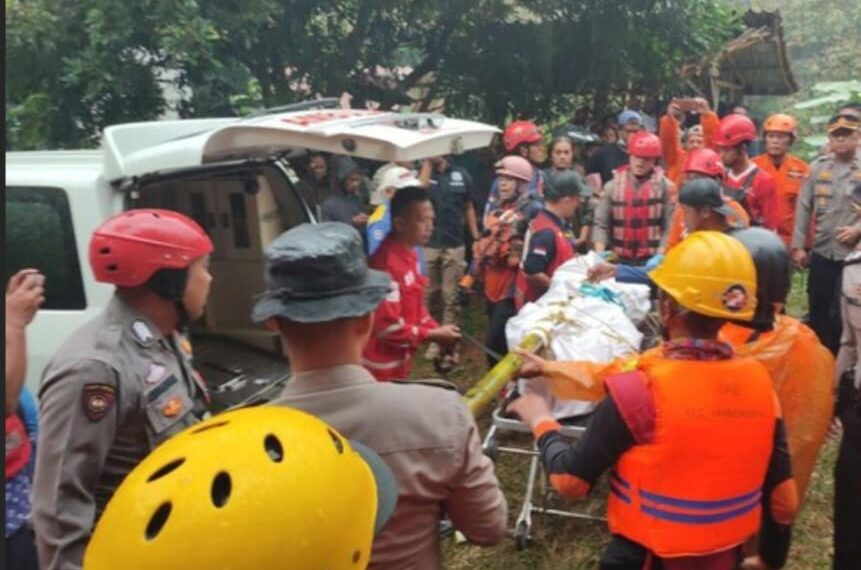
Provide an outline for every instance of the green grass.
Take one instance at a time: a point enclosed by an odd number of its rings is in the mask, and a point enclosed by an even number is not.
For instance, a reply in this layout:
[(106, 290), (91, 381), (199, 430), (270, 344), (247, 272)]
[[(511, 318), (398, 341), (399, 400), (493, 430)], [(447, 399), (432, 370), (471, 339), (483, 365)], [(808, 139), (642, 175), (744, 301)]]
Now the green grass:
[[(608, 540), (606, 524), (601, 522), (577, 520), (533, 514), (532, 541), (527, 550), (517, 551), (512, 537), (493, 548), (482, 548), (466, 544), (456, 544), (452, 538), (444, 542), (444, 567), (450, 570), (502, 569), (507, 570), (569, 570), (597, 568), (600, 555)], [(823, 448), (800, 515), (795, 525), (789, 561), (786, 567), (792, 570), (811, 570), (830, 567), (831, 554), (833, 483), (833, 472), (837, 446), (830, 440)], [(509, 503), (509, 527), (513, 527), (522, 503), (528, 469), (528, 458), (501, 453), (496, 464), (497, 474)], [(481, 349), (468, 342), (464, 342), (462, 364), (447, 377), (464, 392), (486, 371), (485, 359)], [(473, 298), (471, 304), (465, 308), (462, 321), (464, 330), (478, 339), (483, 339), (486, 321), (481, 300)], [(803, 289), (806, 284), (806, 275), (795, 272), (787, 309), (788, 314), (799, 317), (806, 311), (806, 296)], [(603, 513), (607, 487), (602, 480), (593, 492), (591, 499), (573, 504), (572, 509), (598, 514)], [(417, 378), (438, 376), (431, 365), (419, 356), (413, 374)], [(505, 441), (510, 445), (528, 446), (531, 440), (525, 436), (514, 436)], [(486, 431), (490, 412), (486, 412), (477, 419), (483, 435)], [(536, 491), (535, 500), (540, 500), (541, 493)]]

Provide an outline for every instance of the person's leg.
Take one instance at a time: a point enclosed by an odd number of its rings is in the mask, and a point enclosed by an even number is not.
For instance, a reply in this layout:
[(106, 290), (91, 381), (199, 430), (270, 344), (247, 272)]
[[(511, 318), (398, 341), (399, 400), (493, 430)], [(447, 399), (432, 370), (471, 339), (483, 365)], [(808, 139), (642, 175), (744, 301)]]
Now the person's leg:
[(442, 324), (451, 324), (455, 325), (459, 324), (460, 310), (460, 305), (458, 295), (458, 284), (464, 273), (465, 269), (465, 248), (462, 246), (455, 248), (446, 248), (444, 251), (441, 270), (442, 294), (444, 306)]
[[(833, 566), (834, 570), (855, 570), (861, 567), (861, 449), (857, 440), (853, 441), (850, 434), (844, 432), (834, 472), (835, 479), (834, 510), (834, 555)], [(845, 425), (845, 428), (851, 429), (858, 426)], [(857, 410), (849, 410), (845, 413), (858, 413)], [(854, 438), (861, 438), (861, 434), (855, 434)]]
[(817, 335), (821, 342), (836, 355), (839, 343), (839, 336), (835, 339), (833, 338), (835, 325), (832, 321), (832, 305), (835, 297), (840, 270), (835, 270), (835, 266), (840, 269), (840, 262), (833, 262), (813, 253), (810, 260), (808, 286), (808, 296), (811, 327)]
[(7, 569), (24, 570), (38, 570), (38, 560), (32, 532), (26, 524), (7, 537), (5, 543), (6, 549), (5, 560)]
[[(485, 345), (489, 350), (494, 352), (501, 357), (508, 353), (508, 348), (505, 329), (508, 320), (517, 313), (515, 308), (513, 299), (505, 299), (494, 304), (487, 300), (488, 306), (492, 308), (489, 313), (489, 318)], [(488, 367), (493, 367), (499, 360), (491, 354), (487, 354)]]
[(428, 284), (425, 293), (425, 303), (428, 309), (435, 318), (439, 317), (437, 304), (441, 291), (441, 283), (442, 277), (441, 268), (442, 258), (441, 249), (425, 247), (423, 249), (427, 271)]

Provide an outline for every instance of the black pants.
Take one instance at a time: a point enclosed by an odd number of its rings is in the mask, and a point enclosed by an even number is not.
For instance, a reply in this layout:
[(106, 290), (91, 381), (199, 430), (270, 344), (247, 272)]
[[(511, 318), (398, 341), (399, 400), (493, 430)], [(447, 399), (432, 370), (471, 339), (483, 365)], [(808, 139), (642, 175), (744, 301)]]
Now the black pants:
[[(503, 357), (508, 351), (508, 347), (505, 332), (505, 327), (508, 320), (513, 316), (517, 314), (513, 299), (506, 299), (494, 303), (486, 298), (486, 313), (488, 317), (488, 323), (485, 341), (485, 346), (492, 351)], [(493, 367), (499, 360), (493, 356), (487, 353), (487, 361), (489, 367)]]
[(840, 284), (843, 266), (843, 262), (828, 259), (814, 253), (811, 257), (809, 268), (809, 275), (807, 288), (810, 318), (810, 325), (820, 340), (835, 356), (838, 352), (841, 333), (840, 300)]
[(6, 539), (5, 568), (17, 570), (38, 570), (39, 568), (33, 535), (26, 523)]
[(857, 401), (840, 415), (844, 427), (844, 431), (835, 468), (834, 525), (834, 570), (856, 570), (861, 567), (861, 402)]

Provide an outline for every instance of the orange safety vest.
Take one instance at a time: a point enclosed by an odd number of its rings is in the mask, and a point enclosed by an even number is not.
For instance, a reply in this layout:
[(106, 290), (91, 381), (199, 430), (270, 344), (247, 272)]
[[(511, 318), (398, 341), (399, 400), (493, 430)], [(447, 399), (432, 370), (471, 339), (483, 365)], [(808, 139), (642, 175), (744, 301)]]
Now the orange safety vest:
[(761, 514), (762, 489), (772, 449), (775, 424), (779, 411), (767, 371), (761, 364), (746, 358), (712, 361), (672, 360), (657, 355), (641, 357), (637, 365), (639, 372), (607, 378), (607, 387), (630, 426), (628, 418), (642, 412), (643, 406), (626, 406), (626, 392), (646, 389), (654, 404), (654, 430), (650, 437), (640, 440), (620, 458), (611, 477), (608, 518), (611, 531), (636, 542), (662, 557), (700, 556), (726, 550), (741, 544), (758, 532)]

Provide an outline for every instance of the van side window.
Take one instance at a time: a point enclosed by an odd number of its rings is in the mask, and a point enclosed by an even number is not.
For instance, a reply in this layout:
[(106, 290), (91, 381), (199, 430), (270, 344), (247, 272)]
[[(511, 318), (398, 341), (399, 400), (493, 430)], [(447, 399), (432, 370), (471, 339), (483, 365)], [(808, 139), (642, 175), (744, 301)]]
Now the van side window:
[(35, 187), (6, 187), (6, 240), (5, 247), (6, 253), (5, 268), (7, 281), (18, 270), (31, 267), (40, 270), (46, 277), (46, 287), (44, 309), (74, 310), (86, 308), (86, 301), (68, 198), (64, 190), (57, 188)]

